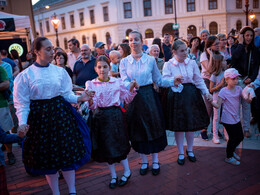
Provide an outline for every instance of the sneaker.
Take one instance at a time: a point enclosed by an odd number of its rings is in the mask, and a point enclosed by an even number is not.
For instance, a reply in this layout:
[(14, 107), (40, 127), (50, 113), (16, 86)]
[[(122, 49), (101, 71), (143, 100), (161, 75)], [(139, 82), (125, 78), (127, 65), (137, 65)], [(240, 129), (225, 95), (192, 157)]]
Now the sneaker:
[(219, 139), (223, 139), (223, 137), (222, 132), (221, 134), (218, 130), (218, 135)]
[(202, 131), (201, 133), (201, 137), (204, 141), (208, 141), (208, 138), (207, 131)]
[(8, 160), (8, 164), (11, 165), (15, 164), (16, 160), (15, 156), (14, 155), (11, 151), (10, 153), (7, 153)]
[(217, 138), (213, 137), (212, 142), (215, 144), (220, 144), (220, 140)]
[(226, 158), (225, 161), (226, 162), (230, 164), (238, 166), (239, 164), (240, 166), (240, 162), (238, 161), (233, 157), (229, 158)]
[(244, 137), (249, 138), (251, 137), (251, 135), (249, 131), (244, 131)]
[(240, 159), (239, 155), (234, 152), (233, 155), (233, 156), (236, 160), (240, 161)]

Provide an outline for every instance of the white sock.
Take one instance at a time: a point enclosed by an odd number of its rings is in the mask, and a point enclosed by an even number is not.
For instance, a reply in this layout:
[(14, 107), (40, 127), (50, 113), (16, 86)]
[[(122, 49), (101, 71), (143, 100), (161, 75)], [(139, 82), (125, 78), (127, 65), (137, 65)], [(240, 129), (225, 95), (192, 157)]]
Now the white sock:
[[(123, 160), (121, 160), (121, 163), (124, 169), (124, 176), (129, 177), (131, 173), (130, 169), (129, 168), (128, 158), (127, 158)], [(121, 180), (126, 181), (126, 178), (124, 177), (122, 177)]]
[(158, 165), (159, 161), (158, 158), (158, 153), (152, 153), (152, 158), (153, 166), (152, 164), (153, 168), (154, 169), (158, 169), (159, 167), (159, 163)]
[[(175, 138), (178, 150), (180, 156), (178, 157), (181, 159), (184, 159), (184, 151), (183, 147), (184, 141), (184, 132), (175, 132)], [(183, 154), (183, 158), (182, 157)]]
[(69, 193), (76, 193), (75, 182), (75, 170), (70, 170), (72, 171), (62, 171), (63, 176), (67, 184), (69, 189)]
[[(113, 164), (109, 165), (111, 164), (107, 164), (109, 168), (111, 175), (112, 179), (113, 178), (117, 178), (117, 175), (115, 169), (115, 163)], [(116, 181), (117, 180), (113, 179), (111, 181), (111, 183), (115, 183)]]
[[(145, 154), (141, 154), (140, 152), (140, 156), (142, 160), (142, 163), (148, 163), (148, 160), (146, 155)], [(142, 164), (141, 169), (146, 169), (148, 165), (146, 164)]]
[(59, 184), (58, 179), (59, 175), (58, 172), (55, 174), (45, 175), (47, 181), (52, 191), (53, 195), (60, 195), (59, 188)]
[(185, 132), (185, 136), (187, 141), (187, 147), (188, 155), (194, 157), (193, 150), (193, 146), (194, 136), (194, 132)]

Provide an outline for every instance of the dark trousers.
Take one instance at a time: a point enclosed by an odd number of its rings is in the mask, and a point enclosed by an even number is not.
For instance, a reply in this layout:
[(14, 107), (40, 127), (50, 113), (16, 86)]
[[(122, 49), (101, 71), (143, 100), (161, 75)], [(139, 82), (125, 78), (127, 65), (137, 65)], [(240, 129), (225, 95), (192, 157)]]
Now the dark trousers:
[(3, 165), (0, 165), (0, 194), (3, 195), (9, 195), (9, 192), (8, 192), (6, 179), (5, 168)]
[(224, 126), (229, 136), (229, 140), (227, 144), (226, 152), (227, 158), (229, 158), (233, 157), (233, 152), (234, 152), (236, 148), (240, 143), (244, 139), (243, 132), (241, 124), (241, 122), (236, 123), (238, 124), (227, 124), (223, 123)]

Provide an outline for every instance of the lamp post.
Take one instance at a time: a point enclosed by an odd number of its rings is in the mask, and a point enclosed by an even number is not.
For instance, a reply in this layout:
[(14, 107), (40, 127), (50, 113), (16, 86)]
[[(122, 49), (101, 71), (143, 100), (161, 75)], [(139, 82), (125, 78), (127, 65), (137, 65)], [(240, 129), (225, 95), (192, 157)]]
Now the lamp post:
[(56, 34), (56, 46), (59, 47), (58, 32), (58, 27), (60, 23), (60, 20), (58, 19), (56, 14), (54, 13), (51, 18), (52, 18), (51, 21), (52, 26), (53, 24)]
[(248, 20), (249, 18), (251, 22), (253, 22), (255, 18), (255, 14), (253, 14), (253, 10), (250, 10), (249, 7), (249, 0), (245, 0), (245, 6), (246, 10), (244, 10), (244, 12), (246, 15), (246, 26), (248, 26)]

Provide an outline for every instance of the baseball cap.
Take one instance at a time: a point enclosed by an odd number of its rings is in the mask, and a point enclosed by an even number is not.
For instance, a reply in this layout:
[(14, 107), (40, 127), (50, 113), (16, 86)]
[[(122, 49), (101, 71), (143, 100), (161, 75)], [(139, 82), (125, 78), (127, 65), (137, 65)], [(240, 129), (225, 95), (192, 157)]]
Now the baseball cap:
[(102, 42), (98, 42), (95, 44), (95, 48), (98, 48), (106, 44)]
[(234, 78), (238, 76), (241, 76), (235, 68), (231, 68), (227, 69), (224, 73), (224, 78)]

